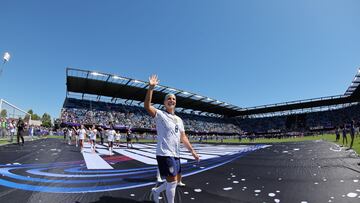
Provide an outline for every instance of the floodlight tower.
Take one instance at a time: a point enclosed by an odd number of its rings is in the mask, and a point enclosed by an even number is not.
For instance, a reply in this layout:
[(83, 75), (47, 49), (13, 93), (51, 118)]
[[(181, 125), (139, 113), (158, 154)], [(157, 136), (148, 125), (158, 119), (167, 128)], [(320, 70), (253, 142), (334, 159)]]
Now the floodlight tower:
[(3, 55), (3, 61), (0, 71), (0, 77), (2, 73), (6, 63), (10, 60), (11, 56), (9, 52), (5, 52)]

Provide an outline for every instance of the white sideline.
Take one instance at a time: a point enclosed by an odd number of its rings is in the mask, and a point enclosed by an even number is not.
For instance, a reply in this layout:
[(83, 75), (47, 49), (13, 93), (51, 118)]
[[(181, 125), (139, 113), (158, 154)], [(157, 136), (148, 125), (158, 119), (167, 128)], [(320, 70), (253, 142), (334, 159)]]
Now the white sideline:
[(99, 156), (99, 154), (95, 153), (92, 152), (91, 148), (85, 148), (84, 146), (83, 151), (83, 153), (82, 154), (84, 158), (87, 168), (88, 169), (113, 169), (104, 159)]

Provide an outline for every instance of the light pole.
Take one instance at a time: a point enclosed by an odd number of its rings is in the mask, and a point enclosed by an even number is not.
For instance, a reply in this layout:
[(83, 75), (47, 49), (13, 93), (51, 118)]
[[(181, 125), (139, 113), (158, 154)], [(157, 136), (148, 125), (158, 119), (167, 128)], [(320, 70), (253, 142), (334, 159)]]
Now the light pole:
[(11, 56), (9, 52), (5, 52), (3, 56), (3, 61), (0, 72), (0, 77), (3, 71), (3, 67), (4, 69), (5, 63), (6, 63), (10, 60)]

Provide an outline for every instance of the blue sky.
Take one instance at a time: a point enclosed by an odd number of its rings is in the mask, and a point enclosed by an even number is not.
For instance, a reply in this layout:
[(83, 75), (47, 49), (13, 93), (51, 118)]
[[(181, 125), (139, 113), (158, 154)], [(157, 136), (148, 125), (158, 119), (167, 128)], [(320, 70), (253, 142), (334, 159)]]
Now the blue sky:
[(158, 74), (162, 84), (207, 96), (243, 107), (342, 94), (350, 84), (360, 64), (360, 1), (337, 0), (309, 1), (282, 0), (275, 1), (255, 0), (248, 1), (236, 0), (210, 0), (152, 1), (148, 0), (86, 1), (13, 1), (1, 1), (0, 24), (0, 52), (8, 51), (13, 55), (0, 78), (0, 97), (26, 110), (31, 108), (40, 115), (47, 111), (53, 117), (58, 117), (66, 94), (65, 77), (65, 67), (70, 67), (94, 70), (145, 80), (153, 73)]

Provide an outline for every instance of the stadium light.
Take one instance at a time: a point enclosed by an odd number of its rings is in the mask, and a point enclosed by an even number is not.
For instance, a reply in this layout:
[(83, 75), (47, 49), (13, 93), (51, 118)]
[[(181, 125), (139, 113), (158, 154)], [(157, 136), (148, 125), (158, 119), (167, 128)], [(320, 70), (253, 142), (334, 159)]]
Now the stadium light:
[(205, 99), (208, 101), (214, 101), (210, 98)]
[(172, 88), (167, 88), (168, 91), (177, 92), (177, 90)]
[(3, 56), (4, 63), (8, 62), (10, 60), (11, 56), (9, 52), (5, 52)]
[(191, 94), (185, 91), (183, 91), (182, 94), (187, 95)]
[(106, 75), (96, 72), (92, 72), (89, 74), (96, 76), (106, 76)]
[(205, 97), (199, 95), (195, 95), (195, 97), (200, 99)]
[(3, 56), (3, 61), (0, 72), (0, 76), (2, 74), (4, 66), (5, 66), (5, 62), (6, 63), (10, 60), (11, 56), (9, 52), (5, 52)]
[(114, 75), (115, 76), (112, 76), (113, 79), (118, 80), (127, 80), (125, 78)]
[(134, 83), (144, 83), (144, 82), (137, 80), (133, 80)]

